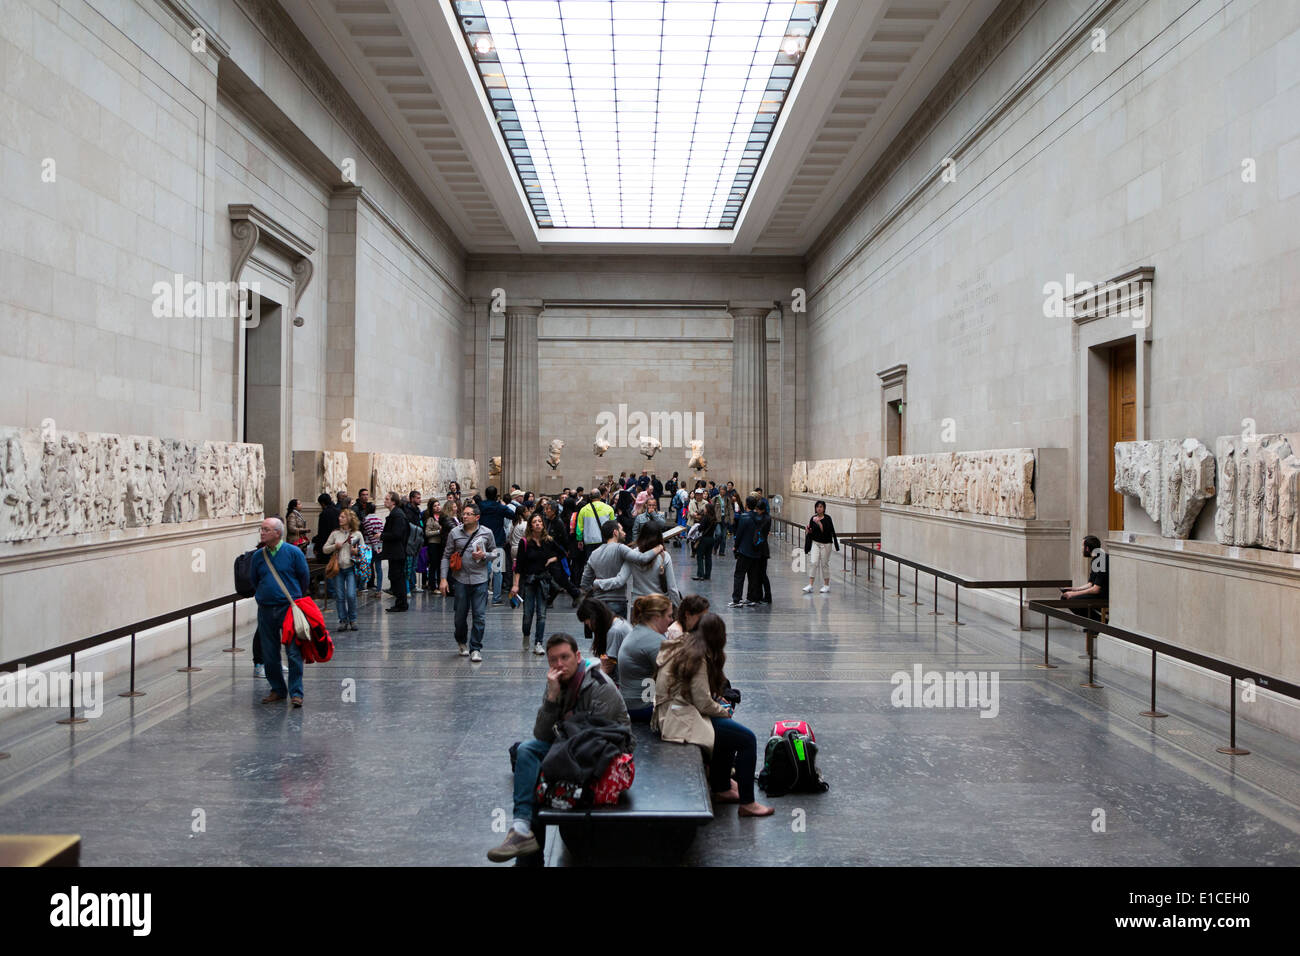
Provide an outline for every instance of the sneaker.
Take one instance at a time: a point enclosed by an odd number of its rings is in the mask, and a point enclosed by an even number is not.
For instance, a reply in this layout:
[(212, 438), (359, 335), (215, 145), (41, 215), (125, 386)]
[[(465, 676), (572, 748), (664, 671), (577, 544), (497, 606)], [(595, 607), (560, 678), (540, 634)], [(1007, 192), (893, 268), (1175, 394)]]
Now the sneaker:
[(254, 664), (254, 678), (261, 678), (265, 677), (265, 670), (264, 665), (259, 663), (260, 664)]
[(534, 835), (522, 836), (512, 826), (504, 842), (487, 853), (488, 859), (493, 862), (505, 862), (516, 857), (534, 854), (540, 851), (540, 847)]
[(537, 655), (544, 655), (546, 652), (541, 642), (535, 642), (533, 646), (533, 653)]
[(829, 593), (831, 589), (828, 585), (824, 585), (819, 589), (819, 593)]
[(812, 593), (814, 589), (813, 584), (808, 585), (803, 587), (802, 590), (803, 593)]
[(469, 652), (468, 645), (461, 642), (458, 646), (458, 655), (462, 657), (469, 656)]
[(479, 651), (475, 650), (471, 652), (470, 657), (471, 662), (477, 663), (482, 661), (482, 657)]
[(742, 608), (746, 606), (746, 602), (742, 601), (731, 601), (726, 605), (730, 608)]

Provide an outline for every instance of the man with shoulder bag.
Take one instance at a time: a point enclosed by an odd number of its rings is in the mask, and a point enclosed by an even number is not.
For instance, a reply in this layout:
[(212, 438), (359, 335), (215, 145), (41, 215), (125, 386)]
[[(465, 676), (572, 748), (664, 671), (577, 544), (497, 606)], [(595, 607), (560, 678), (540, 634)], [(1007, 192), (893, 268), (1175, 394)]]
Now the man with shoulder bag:
[(305, 557), (300, 549), (283, 541), (284, 525), (278, 517), (268, 517), (261, 522), (260, 533), (261, 548), (252, 560), (250, 569), (258, 610), (258, 635), (266, 677), (270, 685), (270, 693), (262, 700), (263, 704), (281, 702), (289, 696), (294, 707), (301, 707), (303, 698), (303, 659), (297, 641), (292, 641), (285, 647), (289, 665), (289, 678), (287, 686), (281, 664), (280, 650), (285, 619), (294, 602), (309, 594), (310, 575)]
[[(498, 553), (494, 534), (480, 523), (480, 507), (467, 501), (461, 508), (461, 525), (450, 530), (446, 537), (441, 567), (442, 580), (439, 589), (444, 596), (449, 592), (449, 580), (455, 582), (455, 636), (460, 656), (469, 656), (472, 663), (481, 663), (491, 565)], [(468, 619), (471, 613), (473, 618), (472, 636), (469, 632)]]

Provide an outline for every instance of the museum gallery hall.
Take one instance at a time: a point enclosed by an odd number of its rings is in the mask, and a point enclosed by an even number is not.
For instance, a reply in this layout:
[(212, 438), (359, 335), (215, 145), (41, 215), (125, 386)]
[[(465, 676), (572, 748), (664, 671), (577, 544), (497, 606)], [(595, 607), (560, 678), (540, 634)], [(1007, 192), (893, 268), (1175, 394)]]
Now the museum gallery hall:
[[(224, 866), (1080, 867), (1099, 894), (1122, 868), (1183, 868), (1186, 886), (1162, 877), (1088, 897), (1089, 917), (1247, 918), (1250, 899), (1198, 899), (1195, 868), (1300, 866), (1300, 207), (1300, 4), (1279, 0), (0, 0), (0, 864), (199, 868), (225, 891)], [(67, 906), (41, 901), (36, 922), (109, 919), (107, 904), (58, 884)]]

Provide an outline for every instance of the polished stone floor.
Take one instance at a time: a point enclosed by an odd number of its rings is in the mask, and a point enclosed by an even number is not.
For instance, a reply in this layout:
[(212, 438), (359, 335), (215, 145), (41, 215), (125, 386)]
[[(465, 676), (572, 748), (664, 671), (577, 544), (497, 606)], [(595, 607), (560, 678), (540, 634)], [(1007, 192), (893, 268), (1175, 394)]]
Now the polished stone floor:
[[(1143, 718), (1145, 682), (1101, 667), (1102, 690), (1085, 690), (1081, 635), (1053, 627), (1053, 670), (1040, 670), (1042, 638), (963, 607), (964, 628), (953, 625), (949, 599), (935, 617), (925, 582), (918, 607), (905, 579), (904, 597), (835, 575), (832, 594), (803, 595), (805, 578), (772, 561), (773, 608), (727, 610), (732, 559), (716, 561), (712, 581), (692, 586), (709, 596), (729, 624), (728, 674), (745, 695), (738, 716), (764, 739), (774, 719), (800, 717), (814, 724), (829, 793), (774, 798), (775, 818), (741, 820), (725, 807), (700, 833), (684, 859), (688, 864), (1300, 865), (1300, 746), (1242, 722), (1238, 739), (1253, 755), (1231, 759), (1214, 751), (1226, 738), (1226, 714), (1164, 691), (1159, 703), (1174, 716), (1158, 721)], [(374, 597), (362, 598), (360, 632), (337, 635), (334, 661), (307, 667), (305, 709), (260, 705), (266, 682), (253, 679), (250, 654), (225, 654), (216, 640), (195, 648), (199, 673), (179, 674), (183, 654), (142, 668), (137, 683), (148, 695), (132, 700), (116, 697), (126, 681), (115, 677), (103, 716), (74, 728), (56, 725), (51, 711), (31, 711), (0, 721), (0, 796), (0, 832), (80, 833), (87, 865), (445, 864), (488, 865), (484, 852), (501, 839), (492, 824), (510, 809), (509, 743), (528, 734), (544, 685), (545, 659), (519, 652), (519, 611), (490, 607), (485, 662), (475, 666), (455, 654), (449, 600), (421, 593), (407, 615), (384, 615)], [(999, 711), (989, 719), (973, 708), (893, 707), (891, 674), (924, 670), (997, 673)], [(558, 599), (547, 630), (580, 633), (567, 598)], [(569, 862), (561, 841), (551, 837), (548, 863)]]

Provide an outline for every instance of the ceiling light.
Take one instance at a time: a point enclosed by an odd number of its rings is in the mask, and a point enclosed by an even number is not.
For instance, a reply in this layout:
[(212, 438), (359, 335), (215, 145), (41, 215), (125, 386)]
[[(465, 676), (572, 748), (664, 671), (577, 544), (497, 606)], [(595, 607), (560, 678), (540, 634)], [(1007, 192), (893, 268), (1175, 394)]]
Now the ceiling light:
[(787, 56), (794, 57), (800, 55), (804, 51), (806, 39), (801, 36), (789, 36), (785, 38), (782, 46), (782, 50)]
[(474, 49), (480, 55), (486, 55), (492, 52), (493, 48), (493, 44), (491, 38), (486, 36), (480, 36), (474, 43)]

